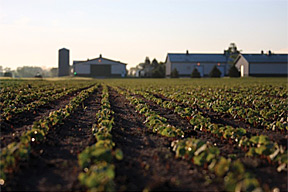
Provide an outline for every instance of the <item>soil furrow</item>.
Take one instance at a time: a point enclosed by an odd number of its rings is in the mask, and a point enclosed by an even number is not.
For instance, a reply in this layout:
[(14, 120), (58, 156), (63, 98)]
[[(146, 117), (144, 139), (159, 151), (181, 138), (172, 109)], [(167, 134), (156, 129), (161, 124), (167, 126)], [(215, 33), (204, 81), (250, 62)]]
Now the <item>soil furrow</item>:
[(95, 143), (95, 137), (92, 135), (91, 130), (92, 125), (96, 122), (96, 113), (100, 108), (101, 88), (98, 88), (84, 103), (85, 108), (80, 107), (58, 127), (51, 128), (44, 142), (33, 146), (31, 156), (28, 162), (22, 162), (19, 167), (19, 170), (15, 172), (11, 178), (7, 180), (8, 182), (4, 190), (11, 191), (19, 190), (24, 191), (78, 191), (83, 190), (78, 182), (78, 175), (81, 171), (80, 167), (78, 166), (77, 155), (86, 148), (86, 147)]
[(175, 159), (173, 153), (171, 152), (169, 139), (164, 137), (147, 132), (143, 123), (145, 119), (136, 113), (135, 110), (123, 96), (119, 94), (113, 89), (109, 88), (110, 101), (112, 109), (114, 112), (115, 124), (112, 131), (113, 139), (117, 148), (121, 148), (124, 154), (124, 159), (121, 161), (115, 161), (116, 171), (116, 175), (115, 182), (117, 191), (144, 191), (142, 189), (172, 191), (217, 191), (222, 190), (222, 186), (217, 179), (211, 183), (207, 182), (206, 178), (211, 178), (215, 177), (214, 175), (209, 173), (205, 170), (195, 166), (184, 160)]
[[(222, 156), (227, 157), (232, 153), (236, 155), (236, 158), (241, 160), (245, 164), (247, 171), (250, 171), (257, 175), (257, 177), (261, 182), (265, 186), (269, 186), (270, 189), (277, 187), (281, 189), (281, 191), (287, 189), (287, 174), (284, 172), (277, 172), (277, 165), (273, 164), (269, 164), (266, 160), (260, 158), (250, 157), (245, 156), (246, 153), (239, 148), (234, 144), (230, 144), (226, 141), (222, 141), (206, 133), (203, 133), (199, 131), (196, 131), (196, 134), (193, 134), (194, 137), (202, 139), (207, 140), (213, 143), (216, 142), (217, 146), (220, 150)], [(180, 127), (186, 127), (188, 130), (192, 128), (188, 122), (176, 114), (171, 110), (163, 108), (152, 102), (147, 100), (141, 96), (140, 97), (146, 101), (149, 105), (153, 107), (152, 109), (158, 112), (162, 116), (166, 118), (170, 124)], [(288, 144), (287, 143), (287, 139), (284, 139), (283, 143)]]
[[(277, 132), (265, 129), (255, 128), (248, 124), (240, 120), (236, 120), (231, 117), (231, 115), (225, 114), (221, 114), (206, 110), (198, 108), (203, 113), (205, 117), (209, 117), (213, 123), (221, 124), (225, 125), (229, 125), (236, 128), (239, 127), (245, 128), (247, 132), (251, 135), (265, 135), (269, 137), (272, 141), (276, 142), (281, 145), (286, 146), (287, 142), (288, 136), (279, 132)], [(165, 97), (165, 96), (158, 94), (153, 94), (154, 96), (159, 98), (163, 100), (164, 101), (171, 101), (171, 99)], [(184, 107), (188, 107), (190, 106), (180, 103), (179, 104), (179, 105)], [(179, 102), (173, 101), (177, 103)]]
[(184, 131), (185, 137), (189, 137), (193, 136), (195, 138), (203, 140), (208, 141), (217, 146), (220, 150), (221, 155), (225, 157), (228, 157), (228, 155), (233, 154), (237, 154), (240, 156), (238, 157), (243, 157), (245, 154), (242, 150), (237, 147), (228, 143), (230, 142), (226, 140), (222, 140), (215, 137), (213, 137), (205, 132), (200, 131), (196, 130), (193, 130), (193, 126), (185, 119), (184, 119), (177, 114), (172, 110), (164, 108), (160, 106), (153, 102), (146, 99), (143, 96), (139, 95), (137, 95), (149, 105), (152, 110), (156, 112), (161, 116), (165, 117), (166, 118), (168, 123), (176, 127), (182, 128), (180, 129)]
[(71, 99), (73, 99), (80, 92), (85, 89), (87, 89), (92, 86), (88, 86), (90, 87), (82, 88), (74, 92), (69, 94), (49, 103), (49, 106), (48, 104), (40, 107), (36, 109), (31, 112), (24, 112), (20, 114), (19, 114), (10, 121), (1, 123), (1, 148), (5, 147), (9, 144), (14, 141), (19, 141), (19, 136), (21, 136), (22, 132), (30, 129), (33, 124), (34, 121), (37, 121), (49, 115), (50, 112), (57, 110), (63, 107), (69, 103)]

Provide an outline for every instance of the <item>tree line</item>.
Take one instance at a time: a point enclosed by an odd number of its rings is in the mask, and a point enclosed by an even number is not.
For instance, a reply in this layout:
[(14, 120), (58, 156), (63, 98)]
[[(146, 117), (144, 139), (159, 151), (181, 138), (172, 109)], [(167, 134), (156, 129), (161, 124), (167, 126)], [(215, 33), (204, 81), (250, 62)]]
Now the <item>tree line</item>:
[(165, 63), (163, 62), (159, 62), (154, 58), (151, 63), (149, 57), (146, 57), (144, 62), (142, 63), (140, 63), (135, 67), (130, 68), (129, 76), (147, 78), (164, 78), (165, 76), (165, 69), (166, 71)]
[(5, 77), (57, 77), (58, 75), (58, 69), (56, 68), (43, 69), (43, 68), (35, 66), (27, 66), (19, 67), (15, 70), (10, 69), (12, 68), (0, 66), (0, 76)]

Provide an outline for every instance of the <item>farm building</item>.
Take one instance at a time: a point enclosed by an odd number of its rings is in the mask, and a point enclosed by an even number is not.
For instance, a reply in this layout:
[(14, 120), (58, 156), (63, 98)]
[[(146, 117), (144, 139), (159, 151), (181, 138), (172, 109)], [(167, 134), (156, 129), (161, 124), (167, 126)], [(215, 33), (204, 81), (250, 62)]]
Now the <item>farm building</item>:
[(168, 53), (165, 63), (166, 65), (166, 77), (170, 77), (172, 71), (175, 69), (178, 71), (180, 77), (190, 77), (191, 74), (195, 67), (197, 69), (202, 77), (205, 76), (209, 76), (209, 74), (214, 66), (216, 65), (219, 70), (221, 71), (221, 75), (222, 77), (228, 74), (228, 73), (230, 66), (228, 63), (229, 56), (226, 54), (190, 54), (187, 50), (186, 54), (180, 54)]
[(119, 77), (125, 77), (126, 75), (126, 66), (127, 64), (121, 62), (108, 59), (102, 57), (101, 53), (100, 56), (97, 58), (89, 60), (89, 59), (85, 61), (73, 61), (73, 68), (74, 74), (75, 76), (90, 77), (106, 78)]
[(262, 50), (261, 54), (239, 54), (236, 60), (235, 59), (235, 64), (238, 69), (241, 73), (241, 76), (253, 76), (257, 77), (272, 76), (270, 77), (277, 76), (287, 76), (288, 54), (274, 54), (269, 51), (266, 55)]

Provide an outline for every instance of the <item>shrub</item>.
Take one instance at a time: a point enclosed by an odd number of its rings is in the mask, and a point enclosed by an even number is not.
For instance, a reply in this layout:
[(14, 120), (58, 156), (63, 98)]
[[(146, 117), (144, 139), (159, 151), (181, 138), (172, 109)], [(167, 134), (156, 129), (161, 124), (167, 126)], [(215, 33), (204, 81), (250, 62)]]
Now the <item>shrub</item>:
[(4, 75), (4, 77), (12, 77), (12, 75), (13, 77), (12, 72), (5, 72)]
[(164, 78), (165, 76), (165, 65), (160, 65), (160, 64), (155, 68), (153, 69), (152, 74), (152, 78)]
[(234, 64), (229, 70), (229, 77), (240, 77), (240, 73)]
[(196, 69), (198, 68), (194, 68), (194, 69), (191, 74), (191, 78), (201, 78), (200, 72)]
[(211, 71), (209, 75), (211, 77), (220, 77), (221, 75), (221, 71), (217, 68), (216, 64)]
[(179, 78), (179, 74), (176, 68), (175, 67), (171, 73), (171, 78)]

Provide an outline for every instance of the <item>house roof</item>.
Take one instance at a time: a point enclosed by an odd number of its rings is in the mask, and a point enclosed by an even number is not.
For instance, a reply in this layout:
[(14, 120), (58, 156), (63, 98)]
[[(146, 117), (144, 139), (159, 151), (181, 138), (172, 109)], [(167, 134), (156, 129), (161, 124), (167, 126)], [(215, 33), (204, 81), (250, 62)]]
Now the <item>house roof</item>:
[(96, 61), (100, 59), (103, 60), (105, 60), (119, 64), (128, 65), (126, 63), (122, 63), (122, 62), (109, 59), (102, 57), (102, 56), (101, 54), (98, 58), (88, 59), (84, 61), (73, 61), (73, 65), (78, 64), (79, 64), (91, 61)]
[(288, 54), (256, 54), (242, 54), (243, 57), (250, 63), (288, 63)]
[(226, 63), (228, 58), (223, 54), (193, 54), (188, 53), (190, 54), (168, 53), (168, 55), (170, 62), (177, 62), (181, 63), (186, 62), (184, 63), (191, 62), (202, 62), (213, 63), (222, 62)]

